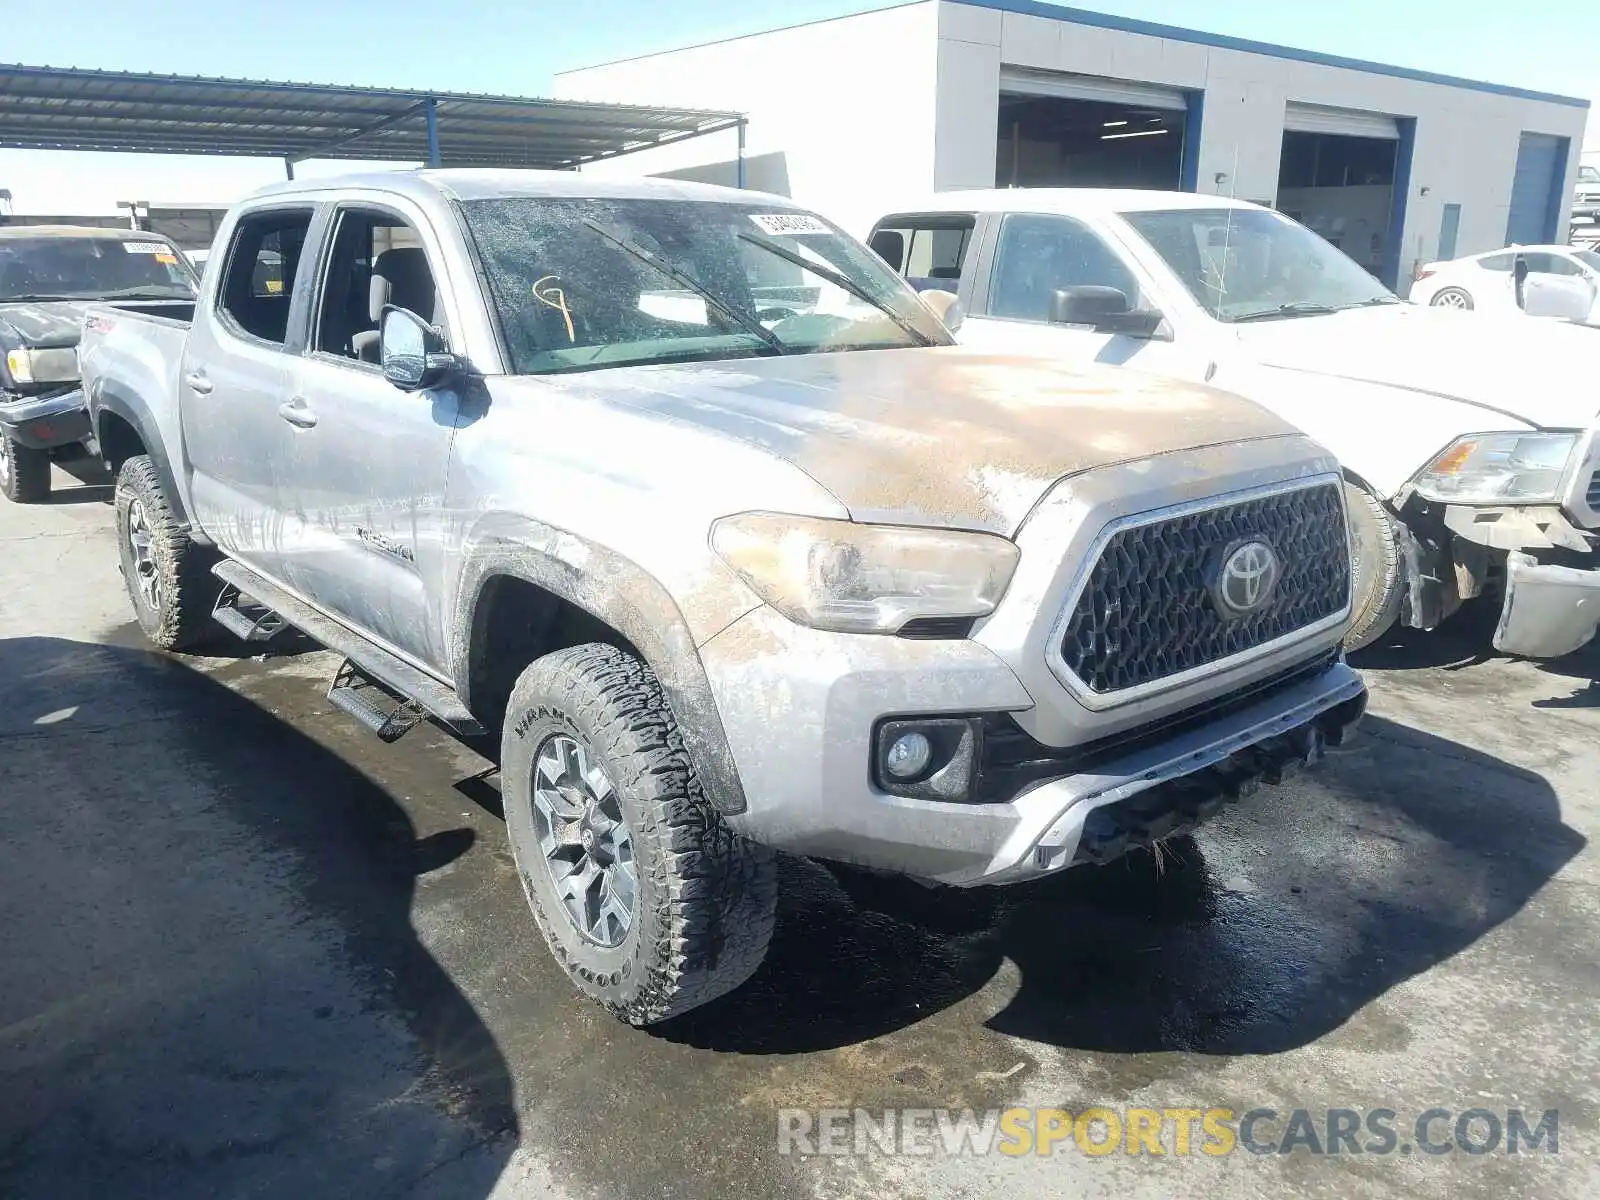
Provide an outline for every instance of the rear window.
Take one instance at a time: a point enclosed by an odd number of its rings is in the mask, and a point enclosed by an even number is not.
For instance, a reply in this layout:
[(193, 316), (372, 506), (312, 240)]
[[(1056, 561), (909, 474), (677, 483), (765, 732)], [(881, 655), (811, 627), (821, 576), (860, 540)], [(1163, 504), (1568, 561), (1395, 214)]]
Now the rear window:
[(0, 301), (91, 299), (192, 299), (195, 294), (195, 276), (181, 253), (165, 240), (131, 232), (124, 238), (88, 237), (0, 237)]

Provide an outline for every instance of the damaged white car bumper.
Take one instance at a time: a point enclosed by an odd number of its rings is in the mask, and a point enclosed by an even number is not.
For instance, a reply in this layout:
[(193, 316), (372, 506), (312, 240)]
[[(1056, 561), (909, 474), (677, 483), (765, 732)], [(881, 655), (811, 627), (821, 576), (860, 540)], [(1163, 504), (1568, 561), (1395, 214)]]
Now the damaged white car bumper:
[(1512, 552), (1507, 557), (1504, 604), (1492, 644), (1502, 652), (1533, 658), (1555, 658), (1575, 651), (1593, 639), (1600, 626), (1600, 569), (1585, 569), (1556, 565), (1542, 565), (1526, 553)]

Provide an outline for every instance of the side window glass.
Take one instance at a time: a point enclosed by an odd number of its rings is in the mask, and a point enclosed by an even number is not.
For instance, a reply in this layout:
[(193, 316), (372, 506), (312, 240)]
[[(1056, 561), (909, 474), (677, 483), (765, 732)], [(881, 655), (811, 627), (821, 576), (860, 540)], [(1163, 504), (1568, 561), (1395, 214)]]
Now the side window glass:
[(873, 232), (868, 244), (885, 262), (920, 290), (931, 288), (954, 290), (961, 277), (966, 255), (971, 245), (974, 222), (972, 218), (953, 214), (941, 214), (924, 218), (910, 217), (892, 218)]
[(989, 307), (990, 316), (1039, 321), (1048, 320), (1053, 293), (1058, 289), (1088, 285), (1109, 286), (1123, 291), (1135, 307), (1138, 303), (1139, 287), (1130, 267), (1100, 237), (1081, 223), (1064, 217), (1016, 215), (1006, 217), (1000, 235)]
[(922, 228), (912, 231), (905, 272), (910, 277), (952, 281), (960, 280), (965, 248), (971, 233), (971, 229)]
[(399, 218), (382, 212), (347, 209), (339, 212), (330, 254), (318, 298), (314, 351), (374, 364), (380, 362), (378, 329), (383, 308), (390, 304), (410, 310), (431, 324), (440, 320), (440, 306), (432, 272), (416, 230)]
[(1487, 256), (1479, 260), (1480, 269), (1499, 272), (1508, 272), (1512, 270), (1514, 255), (1509, 253), (1504, 253)]
[(311, 210), (277, 211), (246, 216), (236, 228), (219, 296), (219, 307), (235, 327), (254, 337), (281, 345), (285, 340), (291, 300), (302, 251), (311, 220)]

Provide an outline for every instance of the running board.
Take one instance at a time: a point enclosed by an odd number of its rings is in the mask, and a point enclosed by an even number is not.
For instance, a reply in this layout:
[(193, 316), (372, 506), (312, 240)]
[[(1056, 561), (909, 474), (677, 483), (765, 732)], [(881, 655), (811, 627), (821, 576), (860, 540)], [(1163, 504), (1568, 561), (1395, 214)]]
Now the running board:
[(393, 693), (382, 684), (366, 675), (347, 658), (338, 669), (327, 693), (329, 701), (365, 726), (386, 744), (394, 742), (425, 719), (426, 713), (416, 701)]
[(270, 640), (287, 627), (283, 617), (273, 610), (243, 595), (235, 584), (228, 583), (222, 588), (211, 617), (241, 640), (248, 643), (263, 643)]
[[(238, 596), (224, 608), (220, 600), (215, 616), (229, 630), (239, 634), (239, 625), (254, 629), (260, 620), (249, 615), (253, 606), (278, 617), (282, 625), (291, 626), (346, 658), (330, 687), (329, 700), (383, 737), (384, 729), (399, 730), (383, 740), (392, 741), (429, 714), (464, 736), (478, 736), (485, 732), (452, 688), (321, 613), (256, 572), (235, 561), (224, 559), (213, 568), (214, 575)], [(396, 710), (372, 702), (374, 687), (401, 704)], [(416, 720), (398, 726), (395, 716), (409, 704), (417, 709)]]

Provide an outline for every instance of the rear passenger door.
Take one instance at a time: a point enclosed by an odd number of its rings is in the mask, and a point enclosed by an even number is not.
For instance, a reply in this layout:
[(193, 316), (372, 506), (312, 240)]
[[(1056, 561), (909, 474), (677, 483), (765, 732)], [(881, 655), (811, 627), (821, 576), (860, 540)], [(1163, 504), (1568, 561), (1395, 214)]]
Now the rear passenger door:
[(443, 254), (425, 237), (421, 214), (386, 203), (349, 203), (332, 208), (316, 266), (307, 350), (299, 365), (296, 391), (282, 419), (291, 439), (279, 490), (290, 529), (289, 582), (302, 596), (420, 667), (444, 668), (443, 622), (438, 607), (443, 575), (444, 493), (448, 458), (461, 400), (453, 384), (418, 392), (404, 392), (383, 379), (378, 351), (378, 317), (386, 303), (409, 309), (449, 334), (440, 270)]
[(280, 407), (292, 396), (304, 335), (304, 315), (310, 291), (301, 285), (301, 258), (315, 211), (310, 204), (261, 208), (245, 212), (235, 223), (213, 294), (203, 300), (186, 346), (177, 381), (185, 456), (191, 473), (191, 492), (197, 521), (223, 550), (274, 579), (283, 580), (285, 548), (277, 484), (291, 433), (280, 416)]

